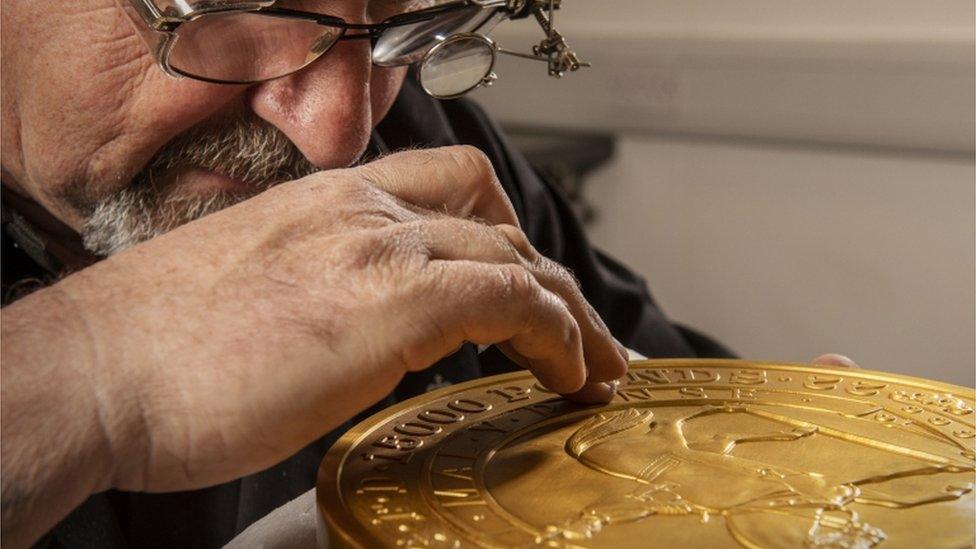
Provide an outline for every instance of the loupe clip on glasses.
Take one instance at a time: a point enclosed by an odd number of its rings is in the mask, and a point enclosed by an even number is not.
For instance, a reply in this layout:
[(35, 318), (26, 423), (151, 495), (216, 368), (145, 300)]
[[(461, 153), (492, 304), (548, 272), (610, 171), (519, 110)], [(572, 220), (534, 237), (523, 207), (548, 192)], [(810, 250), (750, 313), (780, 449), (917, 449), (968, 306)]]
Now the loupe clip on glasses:
[(499, 53), (548, 63), (548, 75), (559, 79), (567, 72), (573, 72), (582, 67), (590, 67), (589, 63), (581, 62), (562, 36), (553, 26), (554, 10), (558, 8), (558, 0), (531, 0), (526, 10), (533, 15), (547, 36), (532, 49), (532, 55), (503, 49), (485, 35), (474, 33), (457, 33), (442, 39), (426, 53), (420, 64), (418, 72), (420, 84), (429, 95), (439, 99), (450, 99), (459, 97), (479, 87), (491, 85), (497, 78), (493, 70)]

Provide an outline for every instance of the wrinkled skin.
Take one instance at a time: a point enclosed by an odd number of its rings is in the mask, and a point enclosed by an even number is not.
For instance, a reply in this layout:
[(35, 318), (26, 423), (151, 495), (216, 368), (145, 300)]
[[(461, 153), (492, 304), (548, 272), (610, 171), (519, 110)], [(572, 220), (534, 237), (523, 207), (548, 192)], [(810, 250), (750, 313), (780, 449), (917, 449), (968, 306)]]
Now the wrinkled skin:
[[(162, 145), (199, 122), (234, 108), (248, 108), (284, 132), (312, 162), (323, 168), (345, 167), (357, 159), (368, 141), (370, 130), (387, 112), (401, 85), (406, 68), (383, 69), (371, 66), (367, 41), (341, 41), (323, 59), (295, 75), (251, 86), (227, 86), (170, 78), (156, 67), (148, 50), (114, 0), (85, 0), (42, 6), (29, 1), (3, 3), (3, 151), (4, 183), (15, 186), (35, 199), (70, 226), (78, 229), (83, 219), (63, 200), (65, 195), (103, 196), (124, 186)], [(363, 21), (368, 7), (363, 0), (319, 3), (330, 13), (350, 21)], [(203, 177), (185, 183), (206, 192), (212, 182)]]
[[(553, 389), (586, 401), (609, 399), (613, 389), (603, 383), (624, 374), (626, 362), (600, 319), (584, 300), (570, 274), (534, 251), (524, 235), (486, 157), (469, 148), (406, 153), (358, 169), (336, 170), (355, 162), (398, 91), (406, 70), (373, 68), (366, 41), (341, 42), (323, 59), (296, 75), (252, 86), (222, 86), (169, 78), (157, 69), (127, 19), (112, 2), (94, 0), (47, 6), (24, 1), (3, 4), (3, 183), (38, 202), (72, 228), (80, 229), (85, 217), (80, 204), (122, 189), (162, 145), (199, 122), (246, 108), (284, 132), (314, 164), (328, 171), (292, 182), (110, 258), (3, 310), (3, 409), (4, 543), (28, 544), (92, 492), (113, 487), (134, 490), (173, 490), (207, 486), (259, 470), (284, 458), (388, 393), (406, 372), (426, 367), (467, 341), (498, 345)], [(191, 173), (178, 180), (184, 191), (209, 193), (235, 183), (210, 173)], [(329, 2), (329, 12), (353, 22), (366, 20), (365, 1)], [(57, 449), (41, 441), (60, 439)]]
[[(467, 341), (497, 345), (551, 388), (583, 401), (607, 401), (614, 392), (608, 383), (627, 371), (622, 353), (567, 271), (538, 254), (529, 244), (484, 155), (466, 147), (402, 153), (360, 168), (344, 169), (359, 157), (375, 124), (386, 115), (406, 71), (372, 67), (366, 41), (344, 42), (301, 73), (253, 86), (221, 86), (168, 78), (154, 66), (146, 48), (112, 0), (83, 0), (53, 4), (21, 0), (2, 4), (2, 144), (4, 185), (35, 200), (69, 226), (79, 230), (85, 218), (81, 204), (123, 188), (160, 147), (195, 124), (244, 107), (283, 131), (322, 172), (291, 182), (102, 261), (2, 310), (3, 544), (26, 547), (92, 493), (110, 488), (157, 491), (199, 488), (249, 474), (278, 462), (388, 393), (406, 372), (425, 368)], [(183, 190), (205, 194), (236, 183), (206, 172), (180, 178)], [(353, 22), (366, 20), (367, 4), (361, 0), (322, 3), (323, 10)]]
[[(521, 231), (486, 158), (472, 148), (400, 153), (356, 169), (327, 171), (278, 186), (258, 196), (104, 260), (8, 307), (3, 314), (4, 480), (24, 478), (59, 488), (58, 502), (79, 503), (87, 494), (112, 487), (133, 490), (174, 490), (207, 486), (269, 467), (391, 391), (406, 372), (425, 368), (467, 341), (498, 345), (551, 389), (593, 400), (594, 386), (625, 374), (626, 361), (602, 322), (580, 294), (572, 275), (534, 251)], [(31, 472), (30, 450), (63, 456), (64, 467)], [(58, 448), (22, 446), (39, 434), (63, 441)], [(32, 510), (55, 521), (50, 505)], [(604, 400), (613, 394), (605, 389), (596, 400)]]

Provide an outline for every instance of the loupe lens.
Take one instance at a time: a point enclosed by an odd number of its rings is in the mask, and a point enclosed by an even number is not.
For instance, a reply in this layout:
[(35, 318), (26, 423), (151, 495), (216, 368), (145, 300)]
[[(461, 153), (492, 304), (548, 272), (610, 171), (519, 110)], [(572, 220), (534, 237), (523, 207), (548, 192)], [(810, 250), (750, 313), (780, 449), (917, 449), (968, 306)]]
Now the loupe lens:
[(489, 76), (494, 65), (495, 53), (493, 45), (484, 37), (477, 35), (460, 35), (450, 38), (434, 48), (424, 60), (420, 68), (420, 78), (421, 84), (427, 93), (437, 98), (448, 98), (460, 96), (477, 87)]

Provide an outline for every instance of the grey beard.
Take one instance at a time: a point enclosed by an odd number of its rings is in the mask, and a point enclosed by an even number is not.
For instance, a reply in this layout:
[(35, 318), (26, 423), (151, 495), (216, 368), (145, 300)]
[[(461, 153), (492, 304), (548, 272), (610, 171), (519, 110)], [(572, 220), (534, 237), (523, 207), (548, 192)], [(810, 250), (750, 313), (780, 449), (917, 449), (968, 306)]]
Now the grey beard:
[[(199, 125), (176, 138), (161, 149), (127, 187), (88, 206), (89, 213), (82, 231), (83, 242), (86, 248), (96, 254), (108, 256), (165, 233), (175, 228), (247, 199), (278, 183), (304, 177), (318, 170), (280, 130), (249, 112), (229, 120)], [(181, 194), (177, 188), (159, 188), (156, 182), (161, 174), (179, 167), (198, 167), (231, 177), (247, 184), (241, 191), (216, 193), (206, 196)]]
[(209, 196), (172, 196), (162, 197), (148, 189), (124, 189), (97, 204), (92, 214), (88, 216), (82, 233), (83, 243), (86, 249), (101, 256), (109, 256), (156, 237), (184, 224), (215, 212), (249, 198), (252, 195), (219, 193)]

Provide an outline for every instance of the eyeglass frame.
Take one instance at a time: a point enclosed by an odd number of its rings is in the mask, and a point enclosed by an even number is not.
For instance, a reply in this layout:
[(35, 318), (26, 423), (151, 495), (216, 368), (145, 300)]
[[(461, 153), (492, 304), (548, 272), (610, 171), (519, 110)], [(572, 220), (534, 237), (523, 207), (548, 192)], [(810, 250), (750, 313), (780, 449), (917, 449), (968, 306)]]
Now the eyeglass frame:
[[(273, 7), (276, 0), (245, 2), (223, 5), (215, 5), (188, 11), (177, 16), (162, 14), (152, 0), (116, 0), (136, 26), (138, 31), (146, 43), (157, 65), (167, 74), (176, 78), (188, 78), (200, 81), (219, 84), (254, 84), (288, 76), (304, 69), (322, 57), (341, 40), (370, 39), (374, 47), (381, 34), (388, 29), (429, 20), (439, 15), (474, 6), (484, 9), (507, 9), (511, 14), (523, 8), (524, 0), (458, 0), (428, 8), (391, 16), (377, 24), (348, 23), (341, 18), (325, 14)], [(341, 29), (341, 34), (327, 48), (301, 66), (290, 72), (266, 79), (250, 81), (233, 81), (214, 79), (186, 73), (170, 65), (169, 56), (177, 38), (177, 30), (181, 25), (207, 16), (234, 12), (253, 13), (282, 18), (310, 21), (319, 25)], [(138, 27), (137, 19), (142, 21), (146, 27)], [(363, 31), (353, 34), (346, 34), (348, 30)]]

